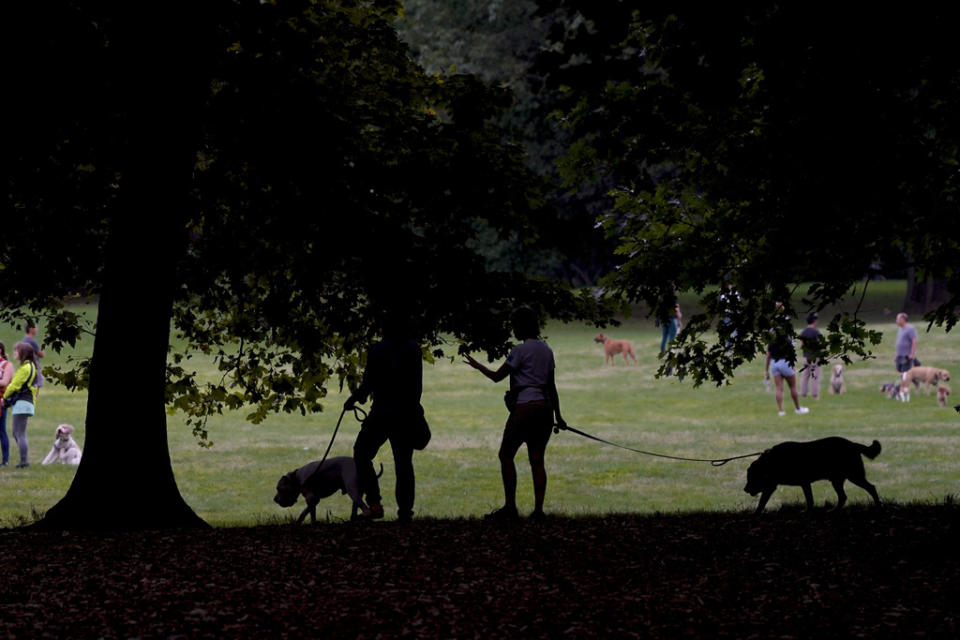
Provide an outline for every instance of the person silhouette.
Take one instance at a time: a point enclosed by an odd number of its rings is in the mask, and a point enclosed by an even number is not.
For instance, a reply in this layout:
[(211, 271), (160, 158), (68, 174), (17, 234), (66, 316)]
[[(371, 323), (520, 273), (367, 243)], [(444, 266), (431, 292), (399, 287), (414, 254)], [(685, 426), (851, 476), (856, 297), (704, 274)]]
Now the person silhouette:
[(360, 518), (377, 519), (384, 516), (378, 479), (372, 462), (381, 447), (389, 440), (393, 454), (396, 477), (395, 495), (397, 503), (399, 520), (408, 521), (412, 518), (415, 495), (415, 476), (413, 464), (413, 452), (426, 446), (429, 431), (420, 402), (422, 391), (422, 349), (411, 337), (413, 333), (408, 319), (394, 314), (385, 324), (382, 341), (375, 344), (368, 351), (365, 371), (360, 385), (350, 396), (344, 405), (346, 410), (352, 410), (357, 403), (365, 403), (371, 394), (373, 399), (369, 415), (364, 421), (355, 441), (353, 451), (361, 490), (366, 497), (369, 511), (361, 514)]
[(535, 311), (527, 306), (521, 306), (512, 313), (511, 320), (514, 336), (522, 342), (512, 349), (504, 364), (494, 372), (467, 354), (464, 361), (496, 383), (510, 376), (509, 405), (510, 414), (506, 422), (498, 455), (500, 462), (505, 501), (504, 506), (488, 515), (490, 519), (514, 519), (518, 517), (516, 502), (517, 473), (514, 460), (521, 445), (526, 442), (533, 480), (535, 505), (531, 518), (544, 517), (543, 507), (547, 482), (544, 458), (546, 448), (554, 423), (554, 415), (559, 428), (567, 428), (561, 414), (559, 400), (555, 382), (555, 359), (551, 349), (540, 337), (539, 319)]

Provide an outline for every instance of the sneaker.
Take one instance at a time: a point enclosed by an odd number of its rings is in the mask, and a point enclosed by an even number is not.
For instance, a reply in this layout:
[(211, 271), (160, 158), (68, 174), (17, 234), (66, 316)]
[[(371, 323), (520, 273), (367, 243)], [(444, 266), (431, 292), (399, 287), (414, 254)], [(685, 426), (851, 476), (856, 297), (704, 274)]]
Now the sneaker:
[(809, 413), (809, 409), (805, 407), (800, 407), (794, 411), (796, 414), (801, 415)]
[(358, 516), (358, 519), (363, 520), (367, 520), (382, 519), (384, 516), (384, 511), (382, 505), (378, 503), (370, 505), (368, 513), (363, 513)]
[(412, 521), (413, 515), (413, 510), (409, 511), (398, 511), (398, 521), (403, 523), (407, 523)]
[(514, 520), (519, 518), (518, 512), (515, 506), (504, 506), (484, 516), (484, 520)]
[(545, 513), (541, 510), (539, 511), (535, 510), (530, 514), (529, 519), (536, 521), (543, 521), (546, 517)]
[(16, 465), (16, 468), (20, 469), (21, 468), (27, 468), (31, 465), (28, 463), (23, 463)]
[(786, 412), (782, 410), (781, 410), (779, 411), (778, 412), (778, 416), (783, 417), (786, 415)]

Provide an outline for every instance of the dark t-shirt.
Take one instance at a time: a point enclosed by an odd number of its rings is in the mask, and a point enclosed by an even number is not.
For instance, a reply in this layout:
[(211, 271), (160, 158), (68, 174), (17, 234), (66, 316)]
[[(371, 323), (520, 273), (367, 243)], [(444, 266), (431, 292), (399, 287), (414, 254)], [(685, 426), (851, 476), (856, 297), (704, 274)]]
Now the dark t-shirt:
[(365, 395), (369, 393), (372, 397), (372, 409), (381, 412), (406, 412), (419, 409), (422, 390), (422, 353), (420, 348), (415, 342), (399, 340), (385, 340), (374, 345), (370, 350), (360, 391)]
[(775, 333), (768, 346), (768, 350), (773, 361), (780, 360), (785, 360), (793, 367), (796, 362), (796, 352), (792, 341), (789, 336), (792, 327), (784, 326), (784, 335), (778, 336)]
[(800, 338), (803, 342), (804, 351), (803, 352), (805, 358), (811, 358), (813, 354), (812, 348), (820, 345), (822, 338), (822, 334), (816, 327), (806, 327), (800, 334)]

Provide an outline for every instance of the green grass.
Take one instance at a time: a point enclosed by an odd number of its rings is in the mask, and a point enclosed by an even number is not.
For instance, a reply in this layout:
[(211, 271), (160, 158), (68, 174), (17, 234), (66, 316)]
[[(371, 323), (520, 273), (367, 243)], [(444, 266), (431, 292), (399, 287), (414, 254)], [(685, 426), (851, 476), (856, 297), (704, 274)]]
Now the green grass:
[[(806, 440), (836, 434), (866, 443), (878, 438), (885, 448), (878, 459), (867, 462), (867, 474), (885, 500), (939, 502), (957, 491), (960, 417), (950, 408), (937, 407), (935, 395), (915, 394), (909, 405), (888, 400), (878, 392), (879, 383), (893, 381), (893, 317), (882, 312), (902, 299), (903, 283), (878, 283), (864, 308), (885, 336), (873, 359), (847, 367), (847, 395), (830, 396), (824, 382), (820, 401), (807, 400), (810, 415), (777, 417), (773, 394), (764, 392), (762, 361), (743, 366), (730, 386), (697, 388), (675, 379), (655, 379), (660, 332), (644, 317), (633, 317), (607, 333), (634, 341), (640, 365), (604, 367), (601, 347), (592, 341), (595, 329), (579, 325), (551, 325), (545, 333), (558, 359), (558, 382), (564, 414), (571, 426), (635, 448), (695, 458), (725, 457), (758, 451), (784, 440)], [(181, 415), (168, 418), (171, 456), (181, 493), (202, 518), (215, 525), (248, 525), (285, 519), (300, 509), (282, 510), (271, 501), (278, 476), (323, 454), (345, 397), (331, 394), (328, 412), (314, 416), (276, 415), (261, 425), (250, 425), (238, 413), (209, 420), (213, 449), (198, 448)], [(571, 515), (738, 510), (754, 507), (756, 501), (742, 492), (748, 460), (733, 461), (722, 467), (647, 457), (592, 442), (568, 432), (553, 437), (547, 451), (548, 476), (547, 511)], [(445, 361), (425, 366), (423, 403), (434, 435), (429, 448), (415, 455), (419, 517), (476, 517), (496, 507), (503, 501), (496, 452), (506, 414), (501, 401), (505, 383), (496, 386), (462, 363)], [(78, 428), (75, 437), (83, 445), (86, 396), (50, 385), (44, 390), (37, 416), (30, 421), (31, 469), (0, 469), (0, 525), (17, 524), (50, 507), (64, 494), (76, 469), (38, 464), (50, 447), (57, 423), (68, 422)], [(957, 334), (935, 329), (926, 334), (921, 321), (918, 356), (923, 362), (956, 371), (960, 353)], [(381, 483), (389, 518), (394, 514), (392, 459), (387, 445), (378, 457), (386, 469)], [(349, 455), (359, 424), (348, 415), (330, 455)], [(531, 483), (523, 450), (518, 458), (520, 506), (526, 512), (532, 507)], [(320, 514), (336, 520), (349, 517), (349, 500), (339, 495), (321, 503)], [(776, 492), (770, 507), (802, 501), (800, 489), (788, 487)], [(827, 482), (813, 486), (818, 503), (835, 499)], [(3, 327), (0, 336), (10, 350), (22, 333)], [(848, 488), (853, 503), (865, 503), (867, 495), (856, 487)], [(67, 356), (49, 353), (44, 363), (61, 361)], [(213, 377), (213, 364), (206, 363), (201, 373)], [(17, 447), (11, 442), (11, 460), (16, 461)]]

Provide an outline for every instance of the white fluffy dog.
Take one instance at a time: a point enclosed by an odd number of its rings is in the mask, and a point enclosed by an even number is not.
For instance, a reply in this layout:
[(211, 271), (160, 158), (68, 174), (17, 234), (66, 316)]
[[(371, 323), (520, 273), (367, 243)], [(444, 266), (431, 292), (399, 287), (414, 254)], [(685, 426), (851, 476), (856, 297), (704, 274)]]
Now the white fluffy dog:
[(830, 392), (833, 394), (841, 394), (845, 393), (846, 389), (844, 377), (844, 369), (842, 364), (836, 364), (831, 375), (830, 386)]
[(66, 424), (62, 424), (57, 427), (55, 441), (50, 451), (46, 457), (41, 463), (45, 465), (58, 462), (62, 464), (68, 464), (75, 465), (79, 464), (82, 456), (82, 451), (71, 435), (74, 430), (73, 426)]

